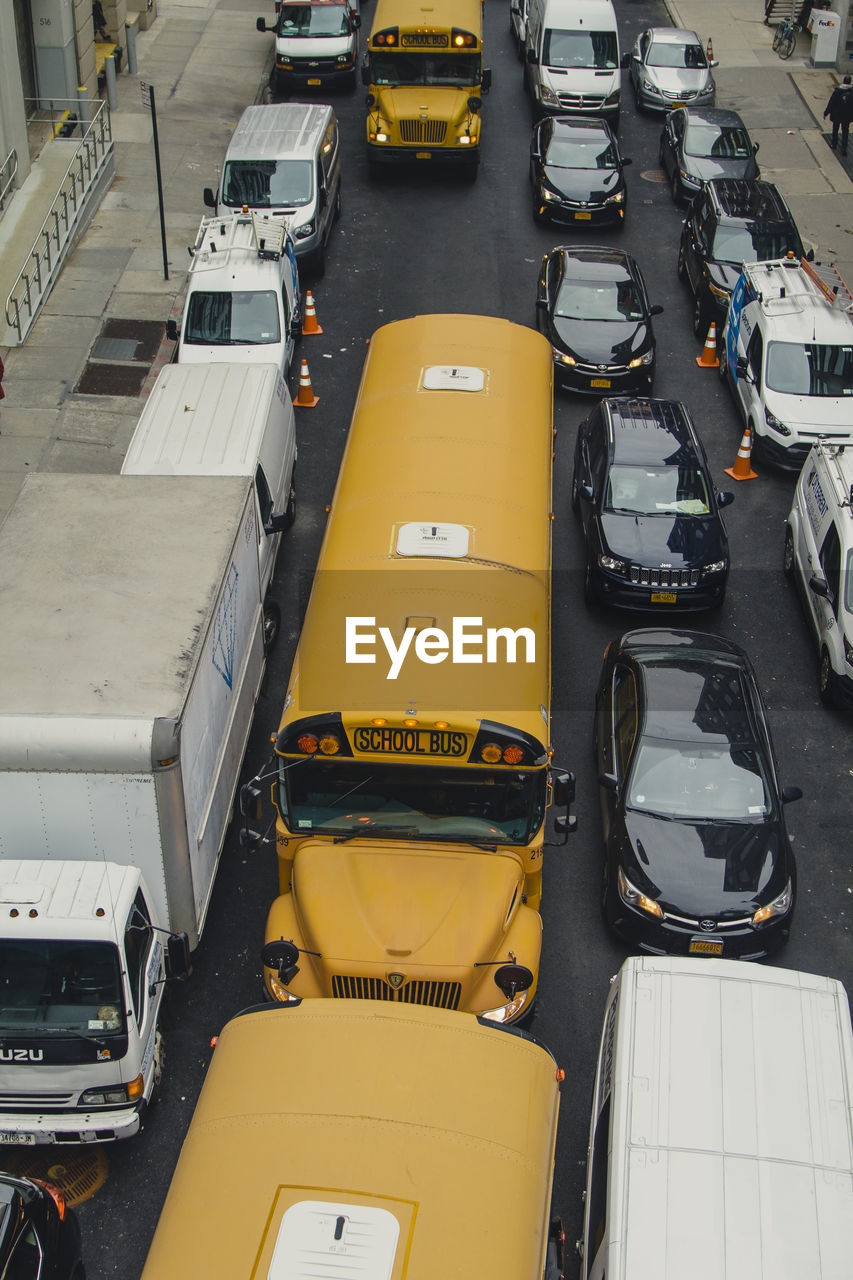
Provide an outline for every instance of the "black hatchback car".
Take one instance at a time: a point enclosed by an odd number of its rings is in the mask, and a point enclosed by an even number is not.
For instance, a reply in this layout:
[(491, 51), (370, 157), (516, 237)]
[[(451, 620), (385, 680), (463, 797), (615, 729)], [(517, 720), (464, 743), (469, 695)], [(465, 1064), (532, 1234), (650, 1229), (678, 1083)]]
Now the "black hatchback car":
[(49, 1184), (4, 1173), (0, 1175), (0, 1276), (41, 1280), (86, 1280), (81, 1256), (81, 1236), (76, 1216), (66, 1205), (64, 1197), (58, 1189)]
[(547, 117), (534, 125), (531, 142), (530, 176), (533, 187), (533, 217), (539, 223), (548, 221), (577, 226), (622, 225), (625, 216), (627, 194), (623, 170), (632, 160), (621, 157), (616, 137), (604, 119)]
[(572, 505), (582, 524), (586, 542), (584, 597), (588, 603), (599, 602), (630, 609), (693, 611), (719, 606), (724, 598), (729, 568), (728, 538), (720, 510), (733, 500), (733, 494), (716, 492), (702, 444), (684, 406), (678, 401), (635, 399), (604, 399), (579, 425), (572, 482)]
[(595, 745), (605, 846), (602, 904), (606, 921), (624, 940), (644, 951), (660, 954), (690, 954), (757, 959), (774, 951), (789, 938), (796, 891), (795, 863), (783, 815), (783, 805), (801, 796), (799, 788), (781, 789), (764, 707), (749, 658), (737, 645), (721, 637), (694, 632), (650, 629), (630, 632), (608, 646), (596, 697)]
[(598, 395), (609, 391), (625, 393), (650, 391), (655, 369), (655, 340), (651, 318), (664, 310), (660, 305), (650, 306), (643, 277), (635, 260), (624, 251), (601, 246), (565, 245), (556, 247), (543, 257), (537, 288), (537, 326), (551, 342), (557, 385), (576, 391)]
[(704, 338), (712, 321), (716, 323), (718, 339), (725, 321), (732, 292), (741, 272), (741, 264), (783, 258), (790, 252), (796, 257), (813, 257), (813, 250), (806, 255), (792, 214), (775, 186), (765, 181), (725, 178), (711, 180), (695, 198), (684, 221), (677, 262), (677, 272), (680, 279), (688, 284), (695, 296), (693, 322), (694, 334)]
[(661, 134), (659, 150), (660, 164), (670, 181), (673, 200), (677, 203), (686, 198), (693, 198), (708, 180), (724, 177), (754, 179), (761, 175), (755, 156), (759, 145), (752, 142), (740, 116), (735, 111), (712, 108), (681, 108), (672, 111), (666, 118)]

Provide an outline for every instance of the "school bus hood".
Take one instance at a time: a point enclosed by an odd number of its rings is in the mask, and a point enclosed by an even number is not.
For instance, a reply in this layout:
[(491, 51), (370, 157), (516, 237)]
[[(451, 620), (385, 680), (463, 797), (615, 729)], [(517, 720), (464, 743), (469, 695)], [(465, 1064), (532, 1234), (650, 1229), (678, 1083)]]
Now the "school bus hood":
[(391, 88), (381, 88), (378, 94), (379, 114), (390, 121), (459, 121), (468, 115), (467, 101), (474, 91), (469, 87), (446, 86), (438, 90), (432, 86), (427, 94), (421, 86), (398, 86)]
[(390, 957), (413, 963), (469, 966), (476, 960), (491, 960), (521, 903), (523, 872), (515, 855), (465, 849), (394, 843), (390, 845), (350, 841), (339, 846), (318, 842), (298, 850), (293, 869), (294, 903), (305, 945), (321, 953), (325, 960), (352, 960), (365, 963), (387, 963)]

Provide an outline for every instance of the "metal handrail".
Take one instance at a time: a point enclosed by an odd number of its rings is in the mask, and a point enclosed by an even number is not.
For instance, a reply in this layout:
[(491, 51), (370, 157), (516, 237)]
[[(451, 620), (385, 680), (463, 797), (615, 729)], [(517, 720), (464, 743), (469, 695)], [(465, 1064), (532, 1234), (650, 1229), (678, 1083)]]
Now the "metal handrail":
[(17, 172), (17, 151), (13, 148), (0, 168), (0, 214), (2, 212), (6, 198), (14, 183)]
[(19, 274), (6, 300), (5, 314), (8, 324), (17, 332), (19, 343), (23, 336), (23, 325), (32, 321), (40, 303), (51, 285), (54, 269), (61, 261), (61, 254), (73, 231), (77, 213), (100, 173), (112, 141), (110, 113), (106, 102), (98, 100), (91, 122), (80, 121), (82, 140), (63, 178), (56, 196)]

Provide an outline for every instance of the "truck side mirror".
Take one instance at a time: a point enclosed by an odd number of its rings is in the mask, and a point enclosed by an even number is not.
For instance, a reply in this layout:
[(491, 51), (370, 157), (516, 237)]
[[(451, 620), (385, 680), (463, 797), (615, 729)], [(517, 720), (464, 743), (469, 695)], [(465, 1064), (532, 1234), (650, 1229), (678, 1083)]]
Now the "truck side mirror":
[(299, 971), (298, 959), (299, 951), (293, 942), (280, 939), (265, 944), (261, 951), (261, 959), (265, 968), (275, 970), (279, 981), (284, 985), (290, 982)]
[[(264, 532), (268, 535), (273, 535), (284, 532), (290, 527), (290, 522), (287, 513), (280, 513), (272, 512), (268, 518), (264, 525)], [(248, 786), (252, 784), (245, 784)]]
[(166, 336), (169, 340), (178, 341), (178, 330), (176, 321), (170, 318), (166, 323)]
[(555, 805), (559, 805), (565, 812), (555, 817), (554, 826), (556, 832), (565, 838), (559, 843), (567, 843), (568, 835), (577, 829), (577, 818), (570, 813), (570, 806), (575, 797), (575, 774), (564, 771), (552, 774), (552, 790)]
[(484, 68), (482, 72), (481, 85), (481, 91), (485, 94), (489, 92), (492, 84), (492, 72), (491, 68)]
[(513, 1000), (517, 992), (529, 990), (534, 980), (533, 974), (530, 969), (525, 966), (513, 963), (504, 965), (497, 969), (494, 975), (495, 983), (509, 1001)]
[(256, 26), (258, 31), (263, 33), (268, 30), (264, 17), (258, 17), (256, 21)]
[(743, 378), (751, 382), (752, 378), (750, 373), (748, 361), (745, 356), (738, 356), (736, 360), (736, 373), (738, 378)]
[(622, 55), (620, 62), (620, 69), (626, 69), (630, 67), (631, 63), (631, 55), (627, 53)]
[(618, 790), (618, 779), (616, 775), (611, 773), (603, 773), (598, 775), (598, 780), (599, 786), (606, 790), (616, 793)]
[(187, 932), (171, 933), (166, 943), (165, 962), (166, 981), (182, 980), (190, 974), (190, 952)]
[[(365, 63), (361, 63), (361, 80), (364, 85), (368, 85), (370, 82), (369, 66)], [(368, 106), (372, 105), (371, 99), (373, 95), (369, 95), (367, 104)]]
[(527, 62), (531, 65), (538, 65), (539, 60), (537, 55), (535, 49), (531, 48), (527, 50)]
[(216, 204), (214, 193), (211, 187), (205, 187), (203, 191), (203, 201), (206, 207), (210, 208), (215, 210)]
[(256, 821), (260, 821), (262, 814), (262, 793), (259, 779), (255, 778), (245, 784), (240, 788), (239, 799), (241, 815), (245, 818), (252, 818)]
[(356, 29), (360, 28), (361, 24), (361, 18), (360, 14), (356, 13), (351, 16), (352, 25), (352, 29)]

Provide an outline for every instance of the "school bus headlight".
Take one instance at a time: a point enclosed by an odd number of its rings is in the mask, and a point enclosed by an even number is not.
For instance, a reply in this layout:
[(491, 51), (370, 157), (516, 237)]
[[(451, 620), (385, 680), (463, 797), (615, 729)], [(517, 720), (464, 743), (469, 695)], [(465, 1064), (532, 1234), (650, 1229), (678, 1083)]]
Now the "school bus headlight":
[(317, 752), (319, 745), (319, 741), (315, 735), (306, 733), (299, 736), (297, 740), (297, 746), (299, 750), (307, 754), (313, 754)]
[(270, 994), (274, 1000), (283, 1003), (298, 1003), (300, 998), (290, 993), (274, 974), (268, 971), (266, 975), (267, 986)]
[(481, 750), (481, 757), (484, 762), (491, 764), (498, 763), (502, 758), (502, 751), (500, 746), (496, 743), (486, 743)]
[(460, 145), (471, 145), (475, 140), (470, 134), (465, 133), (457, 136), (457, 143)]
[(481, 1018), (501, 1023), (507, 1023), (518, 1017), (528, 1000), (530, 994), (528, 990), (516, 994), (514, 998), (497, 1008), (480, 1013)]
[(328, 755), (332, 755), (337, 754), (340, 750), (340, 742), (338, 738), (333, 735), (326, 735), (319, 739), (319, 749), (321, 754)]
[(372, 142), (381, 143), (385, 143), (389, 141), (389, 134), (382, 130), (378, 130), (369, 132), (369, 140)]
[(524, 755), (522, 748), (516, 745), (512, 745), (505, 748), (502, 754), (503, 761), (509, 765), (518, 765), (523, 761)]

